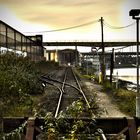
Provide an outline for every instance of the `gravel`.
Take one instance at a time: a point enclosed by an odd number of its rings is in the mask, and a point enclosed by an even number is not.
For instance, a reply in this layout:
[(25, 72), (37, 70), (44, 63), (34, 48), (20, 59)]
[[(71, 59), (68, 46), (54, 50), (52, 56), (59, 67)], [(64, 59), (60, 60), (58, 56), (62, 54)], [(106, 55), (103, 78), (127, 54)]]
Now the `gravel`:
[(103, 110), (103, 111), (100, 117), (129, 117), (129, 116), (121, 112), (117, 106), (117, 104), (116, 103), (112, 101), (111, 97), (108, 96), (107, 93), (100, 91), (102, 90), (102, 86), (94, 83), (95, 82), (84, 81), (86, 82), (84, 82), (88, 89), (88, 90), (92, 92), (92, 93), (97, 95), (97, 101), (100, 109)]

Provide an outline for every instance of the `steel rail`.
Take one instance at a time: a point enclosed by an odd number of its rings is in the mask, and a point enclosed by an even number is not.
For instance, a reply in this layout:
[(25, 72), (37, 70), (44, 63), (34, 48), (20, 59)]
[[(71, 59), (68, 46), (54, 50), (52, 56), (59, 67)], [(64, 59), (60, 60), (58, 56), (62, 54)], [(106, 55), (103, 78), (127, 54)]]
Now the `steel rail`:
[[(45, 78), (53, 81), (58, 82), (64, 85), (68, 85), (74, 88), (80, 92), (84, 98), (84, 100), (85, 100), (88, 107), (88, 108), (92, 108), (91, 107), (82, 89), (80, 83), (79, 83), (77, 78), (74, 72), (73, 71), (72, 67), (71, 69), (75, 79), (78, 86), (78, 88), (72, 85), (65, 82), (66, 83), (53, 79), (52, 78), (43, 76)], [(62, 88), (63, 90), (64, 92), (64, 88)]]
[[(57, 118), (59, 111), (63, 95), (64, 91), (64, 88), (66, 84), (66, 79), (68, 71), (66, 68), (65, 72), (63, 82), (62, 82), (55, 80), (56, 83), (56, 81), (62, 84), (62, 87), (61, 88), (56, 85), (51, 83), (47, 81), (45, 82), (48, 83), (49, 83), (54, 86), (57, 87), (58, 91), (59, 89), (60, 95), (59, 99), (55, 113), (55, 116), (53, 117)], [(78, 88), (75, 87), (75, 86), (68, 84), (69, 86), (73, 87), (79, 91), (82, 95), (84, 98), (89, 109), (91, 108), (91, 107), (86, 97), (84, 92), (83, 91), (79, 82), (76, 75), (75, 74), (72, 68), (71, 69), (71, 70), (77, 85), (78, 85)], [(102, 130), (100, 128), (100, 131), (99, 131), (103, 140), (107, 140)], [(50, 77), (46, 78), (45, 76), (42, 76), (46, 79), (50, 79)], [(93, 117), (95, 117), (95, 114), (92, 112)], [(52, 78), (51, 80), (53, 81)]]
[(59, 99), (55, 113), (55, 116), (53, 117), (57, 118), (59, 111), (62, 98), (63, 94), (63, 92), (59, 87), (60, 91), (60, 94)]
[(63, 95), (64, 91), (65, 82), (66, 82), (67, 73), (67, 69), (65, 69), (65, 71), (64, 78), (62, 84), (63, 82), (61, 89), (59, 100), (57, 106), (57, 108), (55, 114), (55, 118), (57, 118), (59, 111), (62, 100)]
[(46, 79), (42, 79), (40, 77), (40, 80), (42, 80), (42, 81), (55, 87), (59, 90), (60, 94), (57, 106), (54, 117), (56, 118), (58, 115), (59, 110), (61, 101), (62, 99), (63, 92), (62, 89), (58, 86), (50, 82), (46, 81)]
[[(64, 83), (60, 81), (49, 77), (43, 76), (42, 77), (49, 80), (50, 82), (50, 80), (54, 82), (56, 82), (62, 84)], [(69, 86), (77, 90), (78, 91), (80, 90), (75, 86), (71, 84), (65, 82), (65, 85)]]
[(84, 92), (83, 91), (79, 82), (72, 68), (71, 69), (77, 84), (79, 88), (80, 93), (82, 94), (84, 98), (89, 109), (91, 108), (91, 107), (86, 97)]
[[(83, 91), (79, 82), (76, 75), (75, 74), (72, 68), (71, 69), (72, 73), (78, 87), (78, 88), (75, 86), (68, 83), (66, 83), (66, 79), (68, 71), (67, 70), (66, 68), (65, 72), (63, 82), (59, 81), (55, 79), (50, 78), (50, 76), (48, 77), (47, 75), (47, 78), (44, 74), (42, 77), (46, 79), (51, 80), (51, 81), (61, 83), (62, 85), (61, 90), (59, 87), (60, 93), (60, 95), (59, 100), (57, 106), (56, 112), (55, 115), (55, 119), (58, 115), (58, 114), (60, 107), (61, 102), (64, 91), (64, 86), (67, 85), (72, 87), (78, 91), (79, 91), (80, 95), (81, 93), (89, 109), (91, 108), (91, 107), (86, 97), (84, 92)], [(95, 116), (92, 112), (92, 115), (94, 115), (94, 118)]]
[(66, 81), (67, 73), (68, 73), (67, 69), (67, 67), (65, 71), (63, 83), (61, 88), (64, 93), (64, 89)]
[[(84, 92), (83, 91), (79, 82), (76, 75), (75, 74), (72, 68), (71, 69), (73, 74), (75, 78), (77, 84), (79, 88), (80, 93), (82, 94), (84, 98), (89, 109), (91, 109), (91, 107), (86, 97)], [(103, 140), (107, 140), (102, 130), (103, 129), (100, 129), (100, 133)], [(92, 114), (92, 118), (93, 116), (95, 119), (96, 115), (91, 111), (93, 110), (90, 110)]]

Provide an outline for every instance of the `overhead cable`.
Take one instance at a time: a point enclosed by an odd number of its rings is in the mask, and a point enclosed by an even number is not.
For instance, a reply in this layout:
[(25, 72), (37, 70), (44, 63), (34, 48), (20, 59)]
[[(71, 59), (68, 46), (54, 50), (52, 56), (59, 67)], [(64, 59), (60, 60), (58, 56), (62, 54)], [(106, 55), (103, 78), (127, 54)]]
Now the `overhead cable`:
[(82, 24), (74, 26), (63, 28), (51, 30), (45, 31), (29, 32), (23, 32), (26, 33), (39, 33), (52, 32), (56, 32), (61, 31), (68, 30), (76, 28), (80, 28), (81, 27), (86, 26), (99, 22), (99, 20), (95, 20), (93, 21), (92, 21)]
[[(85, 26), (87, 26), (101, 21), (99, 20), (101, 19), (92, 21), (82, 24), (69, 27), (56, 29), (52, 30), (41, 31), (31, 32), (23, 32), (26, 33), (45, 33), (48, 32), (46, 33), (51, 32), (55, 32), (68, 30), (78, 28)], [(136, 23), (134, 22), (128, 25), (124, 26), (116, 27), (118, 26), (113, 26), (109, 24), (105, 21), (102, 23), (107, 27), (111, 28), (112, 29), (122, 29), (127, 28), (134, 25)]]
[(112, 29), (122, 29), (127, 28), (134, 25), (136, 23), (134, 22), (128, 25), (124, 26), (116, 27), (118, 26), (113, 26), (104, 21), (104, 25)]

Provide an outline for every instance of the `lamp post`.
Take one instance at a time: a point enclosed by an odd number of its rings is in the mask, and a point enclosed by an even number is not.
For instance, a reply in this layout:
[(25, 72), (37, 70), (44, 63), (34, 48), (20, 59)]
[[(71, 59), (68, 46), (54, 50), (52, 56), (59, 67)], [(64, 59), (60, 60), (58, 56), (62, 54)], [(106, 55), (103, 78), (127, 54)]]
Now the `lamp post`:
[(137, 29), (137, 36), (136, 34), (137, 38), (137, 57), (136, 61), (137, 71), (137, 87), (136, 102), (136, 117), (140, 117), (140, 100), (139, 85), (139, 25), (140, 15), (139, 17), (140, 13), (140, 9), (132, 9), (131, 11), (130, 9), (129, 15), (133, 17), (132, 18), (136, 20), (137, 27), (136, 31)]

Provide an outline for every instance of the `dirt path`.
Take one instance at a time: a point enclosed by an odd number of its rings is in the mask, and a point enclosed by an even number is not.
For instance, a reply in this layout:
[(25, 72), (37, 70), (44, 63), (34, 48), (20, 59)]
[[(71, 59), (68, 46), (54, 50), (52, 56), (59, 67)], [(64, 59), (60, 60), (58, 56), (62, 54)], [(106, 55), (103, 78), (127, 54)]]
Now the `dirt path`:
[(88, 89), (93, 92), (96, 93), (97, 93), (97, 100), (99, 101), (97, 101), (101, 110), (103, 110), (103, 112), (101, 116), (102, 117), (130, 117), (121, 112), (115, 103), (114, 104), (112, 100), (111, 102), (111, 98), (106, 94), (108, 93), (101, 92), (102, 86), (100, 85), (98, 85), (92, 82), (88, 82), (86, 81), (85, 83)]

